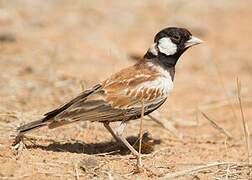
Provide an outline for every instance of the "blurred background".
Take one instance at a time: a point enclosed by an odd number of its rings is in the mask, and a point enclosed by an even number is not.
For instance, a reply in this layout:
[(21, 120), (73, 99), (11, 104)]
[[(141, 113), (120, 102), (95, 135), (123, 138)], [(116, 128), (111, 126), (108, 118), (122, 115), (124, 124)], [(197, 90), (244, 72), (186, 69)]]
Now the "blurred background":
[[(73, 139), (81, 141), (82, 145), (73, 142), (59, 146), (65, 153), (53, 151), (50, 143), (42, 141), (36, 142), (45, 148), (49, 146), (50, 151), (46, 151), (41, 148), (29, 149), (25, 156), (19, 161), (7, 159), (13, 155), (10, 147), (12, 130), (21, 124), (39, 118), (44, 113), (54, 108), (75, 96), (83, 90), (105, 79), (113, 73), (125, 67), (133, 64), (143, 56), (153, 41), (154, 35), (163, 28), (171, 26), (185, 27), (190, 30), (192, 34), (204, 40), (204, 44), (194, 47), (186, 52), (180, 59), (177, 65), (174, 90), (171, 96), (156, 115), (164, 124), (168, 123), (180, 138), (174, 141), (178, 137), (151, 121), (144, 122), (146, 131), (150, 133), (153, 138), (160, 139), (161, 143), (155, 146), (155, 150), (169, 147), (165, 152), (155, 157), (161, 165), (173, 162), (184, 162), (188, 163), (229, 160), (234, 161), (243, 161), (248, 159), (243, 137), (241, 109), (237, 96), (237, 78), (241, 84), (241, 96), (243, 114), (251, 133), (252, 127), (252, 40), (251, 1), (221, 0), (192, 1), (184, 0), (149, 0), (135, 1), (111, 0), (107, 1), (85, 0), (0, 0), (0, 7), (0, 140), (0, 162), (5, 163), (6, 167), (0, 170), (0, 176), (18, 176), (29, 169), (32, 169), (34, 177), (44, 178), (53, 177), (62, 169), (55, 167), (50, 175), (37, 172), (42, 167), (33, 163), (39, 161), (64, 158), (73, 161), (80, 158), (85, 152), (83, 143), (98, 143), (93, 148), (95, 153), (102, 153), (105, 148), (100, 143), (110, 141), (111, 137), (100, 124), (82, 123), (53, 130), (54, 131), (41, 130), (35, 133), (40, 136), (52, 138), (56, 141)], [(121, 177), (130, 172), (132, 165), (118, 159), (105, 165), (116, 176)], [(226, 137), (213, 127), (200, 112), (203, 112), (232, 135), (232, 140), (225, 141)], [(184, 167), (176, 165), (163, 169), (151, 166), (153, 160), (146, 160), (158, 175), (178, 170)], [(137, 135), (139, 121), (133, 121), (129, 126), (126, 135)], [(33, 162), (29, 166), (21, 166), (29, 160)], [(107, 175), (103, 173), (97, 174), (102, 177)]]

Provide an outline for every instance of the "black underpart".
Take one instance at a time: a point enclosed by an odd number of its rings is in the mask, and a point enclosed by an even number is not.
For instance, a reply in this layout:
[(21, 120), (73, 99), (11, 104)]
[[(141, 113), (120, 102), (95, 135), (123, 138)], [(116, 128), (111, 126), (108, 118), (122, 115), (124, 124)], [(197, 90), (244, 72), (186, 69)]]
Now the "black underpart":
[[(149, 114), (159, 108), (166, 100), (166, 98), (157, 104), (150, 105), (148, 108), (148, 106), (146, 107), (145, 108), (146, 111), (144, 112), (144, 116)], [(141, 107), (139, 113), (135, 113), (137, 114), (135, 115), (130, 116), (127, 120), (131, 120), (138, 119), (141, 117), (141, 111), (142, 113), (141, 109), (142, 109)]]

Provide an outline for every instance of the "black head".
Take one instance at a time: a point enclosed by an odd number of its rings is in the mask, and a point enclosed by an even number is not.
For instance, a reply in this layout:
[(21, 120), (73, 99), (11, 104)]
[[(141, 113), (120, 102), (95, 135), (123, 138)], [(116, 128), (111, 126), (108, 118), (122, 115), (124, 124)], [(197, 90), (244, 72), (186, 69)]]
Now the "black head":
[(156, 35), (154, 39), (154, 43), (150, 48), (147, 53), (146, 52), (145, 58), (151, 58), (158, 57), (163, 59), (167, 61), (172, 61), (170, 62), (165, 62), (171, 65), (168, 66), (175, 66), (176, 63), (178, 59), (189, 47), (202, 43), (203, 42), (199, 39), (195, 37), (186, 29), (184, 28), (170, 27), (162, 30), (158, 33)]

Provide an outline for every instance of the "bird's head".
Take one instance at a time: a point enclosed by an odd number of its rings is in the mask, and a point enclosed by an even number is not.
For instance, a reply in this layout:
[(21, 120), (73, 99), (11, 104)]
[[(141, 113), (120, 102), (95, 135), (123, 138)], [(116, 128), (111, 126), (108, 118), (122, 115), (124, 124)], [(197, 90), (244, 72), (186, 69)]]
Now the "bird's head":
[[(152, 45), (149, 49), (145, 56), (147, 58), (159, 57), (165, 59), (166, 57), (167, 61), (171, 60), (175, 60), (177, 61), (180, 56), (189, 48), (195, 45), (202, 43), (203, 41), (198, 38), (194, 37), (188, 30), (184, 28), (170, 27), (164, 29), (157, 33), (154, 39), (154, 43)], [(176, 63), (177, 62), (175, 62), (174, 67)]]

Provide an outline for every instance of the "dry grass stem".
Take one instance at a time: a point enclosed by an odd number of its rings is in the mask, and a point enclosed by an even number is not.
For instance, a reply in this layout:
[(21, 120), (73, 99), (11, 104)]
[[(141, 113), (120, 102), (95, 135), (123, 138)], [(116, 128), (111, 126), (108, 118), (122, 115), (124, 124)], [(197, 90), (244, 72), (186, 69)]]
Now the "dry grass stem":
[(149, 114), (148, 117), (152, 120), (158, 124), (162, 127), (169, 131), (169, 132), (177, 138), (181, 139), (182, 137), (182, 136), (174, 126), (171, 122), (167, 121), (165, 123), (161, 122), (161, 121), (152, 115)]
[(74, 175), (76, 180), (79, 180), (80, 178), (77, 164), (76, 163), (72, 166), (74, 166), (74, 172), (75, 174)]
[(31, 177), (35, 174), (23, 174), (25, 175), (17, 176), (12, 177), (14, 176), (7, 176), (1, 177), (1, 180), (5, 180), (16, 179), (24, 179), (30, 177)]
[(209, 164), (196, 167), (195, 167), (188, 169), (176, 172), (168, 174), (165, 177), (165, 179), (175, 179), (182, 176), (189, 175), (203, 171), (216, 166), (223, 165), (233, 164), (235, 163), (225, 162), (218, 162), (216, 163), (211, 163)]
[(114, 179), (111, 173), (112, 172), (108, 172), (105, 171), (103, 172), (107, 175), (109, 180), (113, 180)]
[(225, 85), (223, 78), (223, 77), (220, 70), (218, 65), (213, 58), (211, 62), (213, 62), (214, 65), (217, 72), (218, 77), (218, 81), (219, 80), (224, 92), (227, 99), (229, 106), (230, 104), (232, 115), (233, 113), (233, 119), (232, 119), (234, 123), (234, 120), (238, 121), (238, 120), (237, 116), (235, 112), (235, 108), (232, 102), (231, 101), (231, 97), (228, 95)]
[(238, 78), (237, 79), (237, 93), (239, 104), (240, 110), (242, 121), (243, 130), (244, 136), (247, 152), (247, 160), (249, 164), (250, 162), (250, 138), (249, 140), (250, 136), (248, 126), (244, 116), (243, 108), (242, 104), (241, 95), (241, 84)]
[[(235, 99), (229, 100), (229, 101), (225, 99), (224, 100), (220, 100), (216, 101), (213, 103), (208, 103), (201, 105), (197, 108), (191, 108), (180, 110), (174, 111), (173, 114), (175, 116), (181, 114), (192, 114), (197, 112), (198, 110), (199, 109), (203, 111), (207, 111), (220, 108), (224, 108), (226, 106), (231, 106), (229, 105), (235, 106), (239, 104)], [(250, 97), (246, 97), (246, 99), (244, 99), (243, 103), (249, 106), (250, 105), (252, 104), (252, 98)]]
[(97, 156), (106, 156), (120, 152), (120, 150), (114, 150), (114, 151), (102, 153), (94, 154)]
[(84, 80), (81, 80), (80, 82), (81, 90), (84, 91), (85, 91), (86, 87), (86, 84)]
[(221, 133), (225, 135), (228, 139), (231, 139), (232, 137), (232, 135), (225, 129), (219, 125), (216, 123), (218, 122), (216, 122), (203, 112), (201, 110), (201, 114), (209, 121), (211, 125)]

